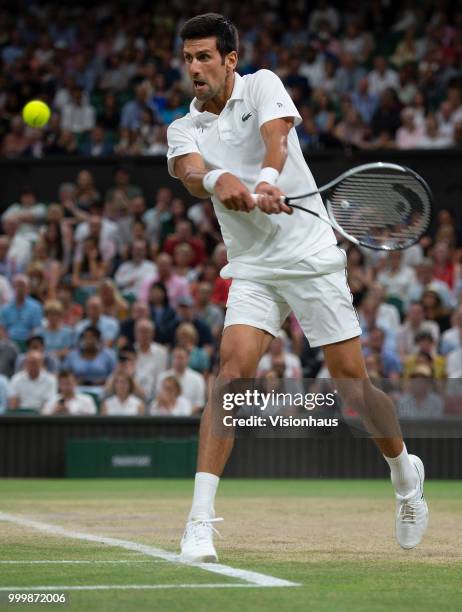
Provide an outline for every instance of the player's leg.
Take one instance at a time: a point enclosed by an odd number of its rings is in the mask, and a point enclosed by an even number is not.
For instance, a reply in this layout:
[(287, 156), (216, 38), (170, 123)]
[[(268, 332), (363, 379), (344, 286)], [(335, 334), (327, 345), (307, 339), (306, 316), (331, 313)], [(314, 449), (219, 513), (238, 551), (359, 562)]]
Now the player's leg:
[(403, 548), (413, 548), (421, 541), (428, 523), (428, 509), (423, 494), (424, 467), (419, 457), (408, 455), (406, 447), (402, 438), (393, 402), (385, 393), (373, 385), (367, 376), (359, 338), (357, 337), (337, 343), (333, 343), (323, 347), (327, 367), (331, 375), (336, 381), (343, 401), (357, 410), (382, 453), (390, 468), (391, 478), (397, 496), (396, 536), (399, 543)]
[[(282, 322), (288, 314), (289, 307), (268, 285), (234, 279), (229, 293), (224, 331), (220, 349), (220, 369), (214, 388), (235, 379), (253, 378), (260, 360), (274, 336), (278, 333)], [(213, 544), (214, 501), (220, 477), (230, 454), (234, 442), (231, 429), (220, 432), (219, 421), (223, 414), (215, 393), (212, 392), (201, 420), (198, 465), (198, 471), (195, 478), (193, 501), (182, 543), (182, 559), (189, 561), (216, 561), (217, 557)]]

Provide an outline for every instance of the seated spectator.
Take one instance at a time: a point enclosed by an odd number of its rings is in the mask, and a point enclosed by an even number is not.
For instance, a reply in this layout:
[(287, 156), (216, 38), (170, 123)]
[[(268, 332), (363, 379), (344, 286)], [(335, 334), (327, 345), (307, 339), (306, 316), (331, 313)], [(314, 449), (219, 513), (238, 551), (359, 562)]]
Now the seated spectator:
[(12, 377), (9, 387), (8, 394), (9, 399), (8, 403), (9, 409), (14, 410), (19, 408), (23, 409), (25, 408), (35, 410), (39, 413), (46, 401), (56, 393), (57, 384), (56, 377), (43, 369), (43, 357), (41, 353), (37, 351), (29, 351), (26, 356), (24, 368)]
[(443, 303), (439, 293), (435, 289), (428, 288), (423, 293), (421, 301), (424, 311), (424, 315), (426, 320), (434, 321), (438, 326), (441, 334), (445, 332), (450, 326), (450, 315), (448, 310), (443, 305)]
[(214, 338), (210, 328), (207, 323), (197, 316), (197, 314), (194, 309), (194, 301), (189, 295), (180, 299), (177, 309), (178, 317), (180, 324), (186, 322), (192, 324), (196, 329), (198, 336), (198, 345), (206, 350), (210, 356), (213, 353), (214, 345)]
[(137, 321), (135, 325), (136, 354), (135, 371), (136, 378), (144, 392), (145, 397), (149, 402), (153, 397), (157, 386), (158, 376), (167, 369), (168, 353), (167, 349), (160, 344), (154, 342), (155, 336), (155, 326), (149, 319), (145, 318)]
[(97, 414), (97, 408), (93, 397), (84, 393), (80, 393), (76, 391), (76, 381), (73, 373), (64, 369), (58, 376), (58, 393), (46, 401), (41, 411), (42, 415), (68, 415), (72, 416), (83, 415), (93, 415)]
[(138, 320), (150, 317), (148, 305), (144, 302), (140, 301), (136, 301), (131, 306), (130, 316), (121, 322), (120, 327), (120, 332), (117, 341), (117, 346), (119, 350), (126, 346), (133, 346), (135, 342), (135, 325)]
[(113, 186), (105, 193), (105, 201), (111, 201), (116, 195), (121, 197), (128, 207), (130, 199), (136, 196), (143, 196), (142, 189), (137, 185), (130, 182), (130, 174), (125, 167), (120, 166), (116, 168), (114, 175), (114, 179)]
[(88, 213), (90, 212), (92, 206), (101, 200), (101, 195), (96, 187), (94, 178), (91, 172), (87, 170), (82, 170), (77, 174), (76, 185), (76, 190), (74, 195), (76, 206), (81, 210)]
[(62, 108), (61, 119), (61, 129), (70, 131), (75, 134), (78, 134), (92, 130), (95, 127), (96, 115), (95, 109), (87, 100), (82, 89), (78, 87), (74, 87), (71, 91), (71, 97), (70, 101), (64, 104)]
[[(380, 95), (379, 105), (373, 116), (371, 124), (372, 138), (371, 146), (374, 148), (395, 148), (395, 135), (400, 125), (399, 118), (400, 108), (400, 104), (396, 94), (395, 90), (387, 88)], [(372, 86), (370, 91), (373, 93)]]
[(366, 265), (366, 260), (362, 251), (355, 245), (348, 246), (347, 255), (347, 269), (348, 281), (353, 297), (353, 305), (356, 307), (364, 296), (373, 279), (372, 269)]
[(4, 375), (0, 374), (0, 415), (6, 411), (8, 407), (8, 379)]
[(148, 277), (143, 281), (137, 298), (147, 302), (151, 286), (155, 283), (161, 282), (167, 289), (169, 301), (173, 308), (177, 307), (180, 298), (190, 295), (188, 281), (174, 272), (173, 267), (173, 261), (171, 256), (166, 253), (160, 253), (156, 259), (157, 273), (150, 277)]
[(441, 133), (435, 114), (429, 113), (425, 121), (425, 131), (418, 143), (418, 148), (431, 149), (449, 148), (452, 143), (452, 138), (449, 138)]
[[(17, 273), (21, 273), (24, 268), (22, 260), (17, 263), (10, 248), (12, 241), (8, 235), (0, 235), (0, 275), (5, 278), (10, 282)], [(30, 256), (30, 249), (29, 242), (26, 240), (28, 256)]]
[(399, 83), (398, 74), (394, 69), (390, 68), (384, 56), (376, 56), (374, 59), (374, 68), (367, 76), (369, 83), (369, 91), (374, 95), (380, 96), (382, 94), (388, 89), (398, 89)]
[(163, 244), (162, 250), (172, 256), (176, 247), (180, 244), (185, 243), (190, 245), (194, 253), (193, 259), (191, 263), (194, 267), (203, 263), (206, 258), (205, 246), (201, 239), (193, 235), (193, 230), (192, 221), (185, 219), (180, 221), (176, 224), (175, 233), (167, 237)]
[(377, 319), (380, 323), (379, 326), (384, 328), (387, 332), (391, 332), (396, 335), (401, 324), (401, 318), (399, 309), (392, 303), (394, 300), (387, 301), (386, 298), (385, 288), (378, 282), (372, 282), (365, 297), (366, 300), (377, 305)]
[(185, 397), (181, 395), (182, 388), (177, 379), (173, 376), (167, 376), (162, 380), (160, 389), (155, 399), (150, 406), (148, 411), (151, 416), (189, 416), (193, 413), (189, 402)]
[(433, 262), (430, 258), (426, 258), (415, 267), (417, 279), (409, 289), (408, 297), (409, 301), (416, 302), (421, 301), (424, 291), (428, 289), (436, 292), (442, 302), (442, 305), (447, 309), (452, 309), (455, 305), (454, 296), (446, 283), (442, 281), (433, 278)]
[(423, 127), (416, 123), (413, 110), (410, 108), (404, 108), (401, 112), (401, 125), (396, 133), (396, 144), (398, 149), (414, 149), (420, 147), (425, 133)]
[(14, 277), (13, 284), (15, 291), (15, 297), (9, 304), (5, 305), (0, 308), (0, 324), (6, 331), (7, 336), (15, 342), (24, 343), (34, 329), (41, 325), (43, 311), (40, 303), (29, 295), (30, 291), (30, 283), (28, 277), (22, 274)]
[(443, 333), (441, 339), (441, 353), (445, 355), (452, 351), (462, 348), (462, 306), (459, 307), (452, 315), (451, 320), (452, 326)]
[(218, 340), (222, 333), (224, 321), (224, 314), (221, 308), (211, 302), (212, 292), (212, 285), (208, 282), (203, 281), (198, 284), (197, 288), (195, 305), (194, 309), (199, 319), (205, 322), (208, 326), (216, 340)]
[(46, 206), (42, 203), (38, 202), (35, 191), (30, 187), (26, 186), (21, 190), (19, 202), (11, 204), (3, 213), (1, 217), (2, 223), (7, 219), (12, 217), (16, 219), (19, 225), (18, 232), (30, 241), (36, 240), (39, 232), (39, 227), (46, 219)]
[(119, 266), (114, 276), (115, 280), (123, 295), (133, 297), (139, 295), (143, 280), (150, 277), (155, 277), (157, 273), (157, 267), (153, 262), (147, 259), (147, 245), (145, 241), (138, 240), (133, 242), (130, 258)]
[(351, 101), (352, 105), (359, 115), (362, 121), (366, 124), (370, 123), (378, 105), (378, 97), (376, 94), (372, 94), (369, 90), (369, 80), (367, 77), (363, 77), (360, 81), (358, 86), (358, 90), (353, 92), (351, 96)]
[(170, 304), (166, 287), (162, 282), (155, 282), (151, 287), (149, 291), (149, 300), (148, 304), (150, 317), (154, 322), (157, 334), (157, 340), (163, 344), (174, 344), (175, 331), (178, 325), (179, 321), (177, 314)]
[(22, 273), (30, 262), (32, 251), (32, 243), (29, 236), (21, 234), (19, 230), (20, 224), (19, 219), (15, 216), (11, 216), (6, 218), (2, 218), (1, 222), (7, 242), (6, 246), (7, 250), (3, 260), (7, 267), (6, 275), (11, 282), (13, 278), (17, 273)]
[(57, 300), (48, 300), (44, 306), (44, 311), (45, 317), (44, 324), (38, 327), (34, 333), (43, 338), (45, 346), (45, 350), (52, 353), (58, 360), (64, 359), (67, 355), (69, 351), (73, 346), (74, 340), (74, 330), (63, 322), (63, 305)]
[(440, 241), (435, 244), (432, 250), (433, 270), (433, 279), (444, 283), (448, 286), (450, 290), (453, 290), (460, 272), (460, 265), (454, 262), (452, 251), (447, 243)]
[(258, 365), (257, 372), (257, 377), (263, 377), (270, 371), (275, 368), (274, 357), (277, 362), (280, 357), (284, 365), (284, 374), (285, 378), (294, 379), (302, 379), (302, 368), (300, 358), (294, 354), (285, 350), (284, 343), (285, 332), (281, 332), (278, 336), (274, 338), (269, 347), (268, 351), (261, 359)]
[(405, 321), (399, 328), (397, 336), (397, 348), (399, 353), (402, 358), (415, 352), (416, 348), (416, 339), (419, 334), (424, 331), (429, 332), (436, 344), (438, 344), (439, 338), (439, 326), (433, 321), (425, 321), (423, 305), (418, 302), (413, 302), (408, 308)]
[(416, 366), (422, 363), (431, 367), (433, 378), (440, 380), (446, 378), (446, 361), (444, 357), (437, 352), (437, 345), (431, 331), (424, 329), (415, 336), (415, 349), (408, 355), (404, 361), (404, 378), (409, 378)]
[(21, 117), (18, 115), (11, 119), (10, 126), (10, 130), (3, 139), (2, 146), (2, 157), (7, 158), (13, 158), (21, 156), (25, 153), (29, 145), (29, 139), (25, 132), (25, 126)]
[(409, 289), (415, 281), (415, 274), (413, 269), (402, 262), (402, 251), (395, 251), (390, 253), (385, 262), (386, 268), (378, 274), (377, 281), (384, 286), (386, 295), (388, 299), (393, 298), (394, 303), (401, 311), (409, 298)]
[(105, 157), (113, 154), (113, 146), (108, 137), (102, 125), (98, 124), (91, 130), (91, 134), (89, 139), (81, 145), (80, 150), (82, 155), (94, 157)]
[(135, 369), (136, 363), (136, 351), (134, 347), (128, 345), (118, 351), (118, 359), (117, 364), (111, 375), (107, 380), (103, 390), (102, 397), (105, 398), (109, 397), (115, 394), (114, 381), (116, 376), (120, 373), (127, 375), (132, 378), (134, 383), (133, 394), (144, 401), (147, 399), (144, 391), (137, 378)]
[(188, 364), (192, 369), (202, 373), (208, 370), (210, 366), (210, 356), (206, 349), (198, 346), (199, 339), (199, 335), (194, 325), (189, 322), (184, 322), (179, 324), (175, 334), (176, 342), (176, 346), (179, 346), (185, 349), (188, 353), (189, 357)]
[[(48, 220), (46, 227), (42, 228), (40, 243), (44, 246), (48, 258), (59, 263), (61, 268), (61, 273), (65, 273), (69, 270), (72, 256), (72, 231), (69, 225), (66, 225), (62, 219), (55, 221)], [(58, 207), (59, 214), (62, 218), (61, 208), (57, 205), (53, 205), (49, 207), (49, 213), (52, 208)]]
[(370, 331), (377, 327), (381, 329), (385, 335), (384, 345), (386, 349), (392, 352), (396, 352), (396, 330), (390, 323), (388, 317), (381, 318), (380, 313), (381, 302), (374, 296), (366, 296), (359, 305), (358, 311), (358, 315), (362, 333), (361, 342), (364, 346), (367, 345)]
[(129, 310), (128, 302), (122, 297), (114, 281), (110, 278), (105, 278), (101, 283), (98, 290), (98, 297), (100, 298), (102, 307), (102, 314), (118, 320), (123, 320), (128, 316)]
[(93, 326), (88, 326), (80, 333), (78, 348), (71, 351), (64, 361), (63, 368), (71, 371), (75, 376), (79, 385), (98, 386), (103, 386), (115, 367), (116, 361), (113, 351), (105, 347), (102, 343), (101, 333), (97, 327)]
[(120, 326), (118, 320), (114, 317), (103, 314), (102, 309), (102, 304), (101, 299), (97, 296), (89, 297), (86, 303), (86, 310), (87, 318), (78, 323), (75, 329), (76, 336), (79, 336), (87, 327), (91, 326), (95, 327), (100, 331), (102, 339), (105, 345), (109, 347), (113, 346), (119, 334)]
[(194, 254), (192, 247), (187, 243), (178, 243), (175, 248), (173, 255), (175, 272), (180, 276), (186, 279), (188, 283), (192, 283), (197, 279), (198, 273), (198, 268), (193, 266)]
[(5, 329), (0, 326), (0, 374), (5, 376), (8, 379), (12, 377), (15, 371), (16, 360), (19, 353), (18, 348), (15, 343), (10, 340), (6, 335)]
[(109, 416), (132, 416), (144, 414), (144, 403), (134, 393), (134, 383), (133, 378), (126, 374), (119, 372), (113, 379), (115, 394), (103, 401), (101, 409), (101, 414)]
[(345, 114), (339, 123), (334, 127), (333, 134), (344, 147), (354, 147), (363, 148), (366, 146), (366, 142), (369, 130), (362, 120), (358, 111), (350, 105), (347, 105)]
[(433, 389), (432, 372), (430, 367), (422, 364), (416, 366), (412, 373), (407, 392), (399, 396), (397, 400), (397, 410), (400, 417), (413, 418), (437, 418), (443, 416), (444, 406), (444, 402), (440, 394), (435, 393)]
[(13, 298), (13, 291), (12, 287), (10, 283), (6, 277), (0, 274), (0, 307), (10, 302)]
[(163, 380), (168, 377), (173, 377), (180, 383), (182, 391), (182, 395), (188, 400), (192, 408), (193, 413), (199, 412), (205, 407), (206, 401), (206, 383), (203, 375), (195, 371), (188, 366), (189, 356), (188, 351), (180, 346), (176, 346), (172, 352), (172, 367), (159, 375), (157, 387), (160, 390), (160, 385)]
[[(42, 356), (43, 366), (46, 371), (55, 374), (59, 368), (59, 360), (53, 353), (45, 350), (45, 344), (44, 339), (41, 335), (33, 334), (27, 340), (25, 344), (25, 348), (28, 352), (30, 351), (39, 352)], [(17, 357), (15, 364), (15, 372), (17, 372), (24, 368), (25, 361), (26, 357), (26, 353), (20, 353)]]
[(87, 238), (92, 238), (97, 246), (98, 250), (104, 262), (110, 263), (115, 255), (117, 250), (116, 248), (117, 240), (117, 224), (110, 220), (102, 217), (98, 214), (92, 214), (88, 220), (78, 225), (76, 229), (74, 237), (76, 242), (76, 257), (81, 259), (83, 241)]
[(76, 254), (73, 265), (72, 278), (72, 285), (76, 288), (88, 295), (95, 293), (101, 281), (108, 274), (108, 265), (103, 259), (94, 238), (88, 237), (83, 242), (82, 255)]
[(65, 325), (72, 327), (74, 327), (77, 322), (81, 320), (84, 312), (81, 305), (73, 301), (73, 289), (68, 283), (61, 283), (57, 289), (57, 298), (62, 307), (62, 320)]
[(381, 361), (384, 377), (395, 380), (399, 379), (402, 369), (401, 363), (397, 354), (384, 346), (385, 333), (380, 327), (376, 327), (369, 330), (367, 342), (364, 346), (364, 353), (365, 357), (375, 354), (379, 356)]

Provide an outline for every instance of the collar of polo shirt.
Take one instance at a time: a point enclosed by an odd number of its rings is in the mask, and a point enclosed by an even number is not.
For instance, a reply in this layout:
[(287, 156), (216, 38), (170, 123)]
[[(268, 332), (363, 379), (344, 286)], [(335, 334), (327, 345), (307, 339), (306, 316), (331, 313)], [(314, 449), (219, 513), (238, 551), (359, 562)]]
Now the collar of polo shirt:
[[(217, 115), (208, 111), (201, 111), (200, 103), (197, 98), (194, 98), (190, 105), (190, 113), (193, 120), (196, 125), (201, 125), (209, 123), (212, 121), (217, 119)], [(244, 91), (244, 79), (236, 72), (234, 72), (234, 83), (233, 90), (227, 104), (235, 100), (242, 100)]]

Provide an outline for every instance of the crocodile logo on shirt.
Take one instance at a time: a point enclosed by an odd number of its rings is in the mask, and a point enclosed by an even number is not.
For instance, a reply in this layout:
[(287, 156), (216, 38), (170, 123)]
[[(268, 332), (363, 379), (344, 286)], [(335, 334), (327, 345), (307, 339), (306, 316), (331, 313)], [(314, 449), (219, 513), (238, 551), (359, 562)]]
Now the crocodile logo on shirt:
[(252, 115), (252, 113), (250, 112), (246, 114), (244, 113), (242, 116), (242, 121), (244, 122), (248, 120)]

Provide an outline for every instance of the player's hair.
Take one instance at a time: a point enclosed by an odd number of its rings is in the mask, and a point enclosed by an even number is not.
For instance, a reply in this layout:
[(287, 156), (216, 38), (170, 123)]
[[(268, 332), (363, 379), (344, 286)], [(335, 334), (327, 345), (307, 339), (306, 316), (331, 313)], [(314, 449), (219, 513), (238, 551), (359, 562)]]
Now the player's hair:
[(185, 22), (180, 31), (181, 40), (198, 39), (216, 37), (216, 46), (223, 59), (225, 55), (234, 51), (238, 52), (239, 42), (237, 28), (226, 18), (223, 15), (215, 13), (206, 13), (192, 18)]

